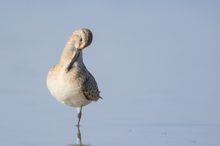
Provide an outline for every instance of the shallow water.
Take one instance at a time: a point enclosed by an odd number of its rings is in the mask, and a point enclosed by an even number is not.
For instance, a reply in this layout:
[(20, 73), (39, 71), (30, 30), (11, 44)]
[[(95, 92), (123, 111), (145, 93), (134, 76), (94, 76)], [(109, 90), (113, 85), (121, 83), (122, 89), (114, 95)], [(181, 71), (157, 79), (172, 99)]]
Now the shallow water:
[(142, 126), (116, 126), (94, 127), (82, 127), (82, 140), (83, 144), (88, 144), (96, 146), (119, 146), (124, 145), (128, 146), (137, 145), (141, 146), (152, 145), (159, 146), (164, 145), (162, 146), (179, 145), (183, 146), (186, 145), (197, 145), (201, 146), (210, 145), (216, 145), (216, 141), (217, 137), (214, 136), (220, 136), (219, 132), (220, 128), (219, 126), (213, 125), (206, 126), (189, 124), (190, 125), (184, 125), (173, 126), (173, 124), (168, 125), (164, 124), (155, 124), (153, 127), (152, 124), (147, 124)]
[[(188, 116), (184, 116), (184, 120), (179, 118), (185, 115), (179, 117), (175, 116), (174, 120), (167, 118), (153, 118), (147, 114), (150, 111), (139, 111), (139, 113), (126, 112), (122, 113), (119, 109), (118, 112), (112, 111), (104, 105), (106, 101), (103, 100), (96, 103), (93, 103), (83, 109), (83, 115), (80, 128), (81, 138), (81, 142), (83, 145), (100, 146), (131, 146), (135, 145), (142, 146), (150, 145), (159, 146), (173, 146), (177, 145), (182, 146), (188, 146), (192, 145), (205, 146), (209, 145), (216, 146), (220, 143), (219, 139), (220, 135), (220, 126), (218, 123), (206, 122), (193, 122), (193, 117)], [(44, 103), (35, 95), (30, 95), (16, 96), (18, 93), (8, 95), (5, 93), (3, 97), (5, 102), (1, 104), (1, 108), (6, 110), (1, 110), (0, 113), (2, 118), (0, 126), (1, 130), (1, 138), (0, 145), (4, 145), (9, 146), (13, 145), (24, 146), (36, 146), (40, 145), (45, 146), (51, 145), (56, 146), (75, 146), (79, 140), (77, 140), (77, 135), (78, 131), (76, 125), (76, 110), (60, 104), (56, 102), (53, 98), (46, 98)], [(167, 103), (163, 104), (164, 109), (158, 108), (160, 110), (150, 110), (153, 114), (162, 113), (168, 109), (164, 107)], [(203, 121), (201, 116), (194, 118)], [(159, 104), (162, 99), (157, 99)], [(34, 98), (31, 100), (26, 100), (29, 98)], [(180, 112), (183, 114), (190, 114), (188, 113)], [(174, 112), (169, 114), (174, 115)], [(8, 106), (10, 102), (10, 108)], [(203, 113), (204, 116), (208, 116)]]

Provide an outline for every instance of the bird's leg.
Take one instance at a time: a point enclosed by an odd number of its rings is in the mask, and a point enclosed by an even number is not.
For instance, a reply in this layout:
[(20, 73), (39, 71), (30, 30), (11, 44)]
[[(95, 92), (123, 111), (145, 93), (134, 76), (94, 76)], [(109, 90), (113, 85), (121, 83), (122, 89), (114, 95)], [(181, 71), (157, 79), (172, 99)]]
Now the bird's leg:
[(80, 127), (81, 126), (77, 126), (77, 144), (80, 145), (82, 144), (81, 136)]
[(82, 113), (82, 106), (78, 108), (77, 109), (77, 115), (78, 119), (77, 126), (80, 126), (80, 122)]

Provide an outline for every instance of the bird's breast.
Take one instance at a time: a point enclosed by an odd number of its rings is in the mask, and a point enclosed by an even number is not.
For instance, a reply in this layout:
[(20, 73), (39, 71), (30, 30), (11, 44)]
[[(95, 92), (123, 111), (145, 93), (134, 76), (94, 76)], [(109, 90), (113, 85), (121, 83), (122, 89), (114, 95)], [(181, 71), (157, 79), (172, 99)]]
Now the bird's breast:
[(85, 98), (77, 81), (76, 77), (75, 77), (73, 72), (69, 73), (62, 72), (62, 70), (60, 70), (57, 74), (57, 70), (56, 69), (53, 71), (49, 71), (47, 79), (47, 86), (50, 92), (59, 102), (69, 105), (69, 106), (78, 107), (86, 105), (91, 102)]

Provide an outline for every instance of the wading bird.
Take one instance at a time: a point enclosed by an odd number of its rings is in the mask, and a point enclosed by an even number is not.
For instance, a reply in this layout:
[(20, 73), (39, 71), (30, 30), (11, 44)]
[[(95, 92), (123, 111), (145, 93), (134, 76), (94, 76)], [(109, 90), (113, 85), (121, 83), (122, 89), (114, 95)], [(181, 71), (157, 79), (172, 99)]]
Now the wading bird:
[(70, 37), (65, 46), (61, 55), (59, 63), (55, 65), (49, 70), (47, 78), (47, 86), (50, 92), (56, 99), (58, 101), (64, 104), (77, 108), (78, 119), (77, 124), (79, 126), (82, 113), (82, 107), (89, 104), (93, 101), (96, 101), (102, 97), (98, 94), (100, 93), (96, 81), (92, 75), (87, 69), (83, 62), (82, 50), (91, 44), (93, 36), (91, 31), (85, 28), (81, 28), (83, 29), (76, 30)]

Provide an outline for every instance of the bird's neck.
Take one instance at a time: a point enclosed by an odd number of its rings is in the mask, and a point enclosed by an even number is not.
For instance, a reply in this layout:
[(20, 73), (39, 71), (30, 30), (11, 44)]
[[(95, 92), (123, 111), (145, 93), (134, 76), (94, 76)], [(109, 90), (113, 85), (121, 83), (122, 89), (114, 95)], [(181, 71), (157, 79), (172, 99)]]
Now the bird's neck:
[[(76, 49), (71, 45), (70, 45), (67, 43), (63, 50), (62, 54), (61, 55), (59, 64), (64, 67), (68, 66), (71, 61), (73, 57), (74, 51), (76, 51)], [(76, 64), (83, 64), (83, 61), (82, 52), (81, 52), (77, 60), (76, 59)]]

